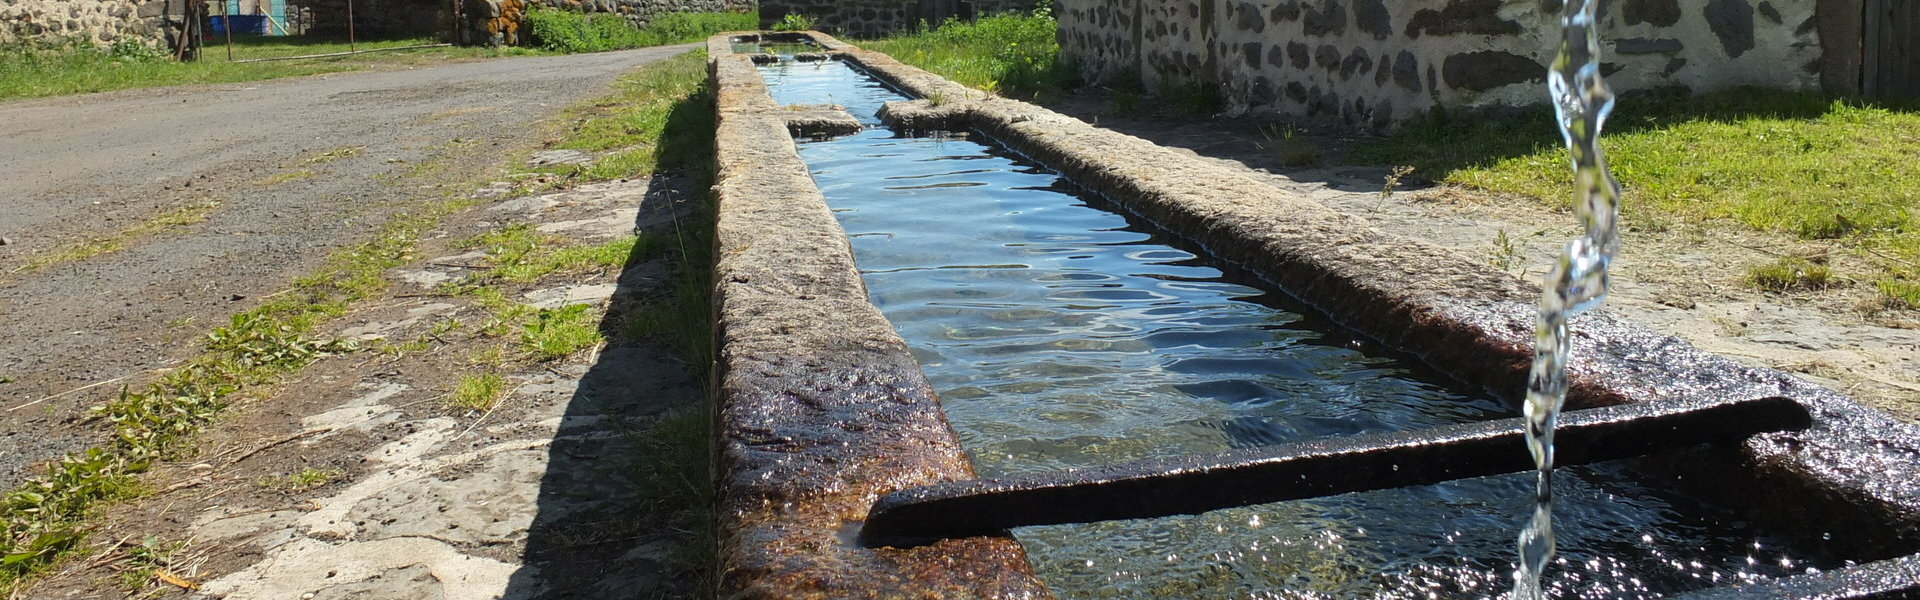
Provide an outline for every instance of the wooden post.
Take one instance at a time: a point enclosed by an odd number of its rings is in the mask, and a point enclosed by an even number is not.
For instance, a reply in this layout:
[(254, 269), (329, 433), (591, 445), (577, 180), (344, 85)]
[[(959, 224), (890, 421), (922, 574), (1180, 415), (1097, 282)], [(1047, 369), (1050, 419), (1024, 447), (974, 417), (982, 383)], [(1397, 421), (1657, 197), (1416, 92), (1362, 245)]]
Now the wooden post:
[(355, 29), (353, 6), (353, 0), (347, 0), (347, 7), (348, 27), (350, 51), (357, 51)]
[(222, 6), (223, 28), (225, 34), (226, 54), (230, 63), (234, 60), (233, 53), (233, 34), (232, 29), (234, 24), (231, 18), (232, 14), (228, 10), (228, 4), (229, 0), (219, 0)]

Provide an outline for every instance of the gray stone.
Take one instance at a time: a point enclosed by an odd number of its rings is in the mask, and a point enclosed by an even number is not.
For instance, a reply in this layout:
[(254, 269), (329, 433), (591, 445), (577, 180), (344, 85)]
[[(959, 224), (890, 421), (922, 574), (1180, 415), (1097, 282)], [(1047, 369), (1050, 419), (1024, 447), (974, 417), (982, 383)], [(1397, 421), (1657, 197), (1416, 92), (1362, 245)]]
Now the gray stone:
[(1380, 56), (1380, 62), (1375, 72), (1375, 82), (1376, 86), (1384, 87), (1391, 74), (1390, 70), (1393, 64), (1392, 58), (1386, 55)]
[(1305, 103), (1308, 97), (1308, 91), (1303, 84), (1297, 81), (1289, 81), (1285, 88), (1285, 93), (1288, 98), (1296, 103)]
[(1405, 89), (1416, 92), (1420, 91), (1421, 84), (1417, 57), (1409, 50), (1401, 50), (1393, 62), (1392, 76), (1395, 83)]
[(1650, 39), (1644, 38), (1626, 38), (1617, 40), (1615, 44), (1616, 53), (1624, 55), (1630, 55), (1664, 53), (1673, 53), (1682, 50), (1684, 46), (1680, 40), (1671, 38)]
[(1687, 59), (1678, 57), (1674, 57), (1668, 61), (1663, 70), (1663, 75), (1670, 78), (1688, 63)]
[(1265, 32), (1266, 22), (1261, 11), (1250, 3), (1243, 2), (1236, 5), (1235, 14), (1235, 25), (1238, 30), (1257, 34)]
[(1472, 90), (1487, 90), (1518, 83), (1545, 81), (1546, 68), (1530, 58), (1506, 52), (1489, 50), (1476, 52), (1455, 54), (1446, 58), (1441, 69), (1446, 81), (1453, 88)]
[(1289, 42), (1287, 46), (1287, 51), (1293, 66), (1297, 69), (1306, 69), (1311, 63), (1311, 48), (1305, 44), (1297, 42)]
[(1394, 32), (1391, 16), (1383, 0), (1356, 0), (1354, 10), (1356, 25), (1360, 31), (1372, 34), (1375, 40), (1384, 40), (1392, 36)]
[(1302, 21), (1303, 32), (1309, 36), (1319, 36), (1344, 33), (1347, 25), (1347, 10), (1336, 0), (1323, 0), (1319, 7), (1307, 6)]
[(1248, 42), (1242, 45), (1242, 55), (1247, 66), (1251, 68), (1258, 68), (1261, 64), (1263, 53), (1263, 45), (1258, 42)]
[(1339, 67), (1341, 61), (1342, 55), (1338, 48), (1330, 44), (1323, 44), (1316, 49), (1315, 54), (1315, 63), (1322, 68), (1331, 73), (1336, 71)]
[(1267, 53), (1267, 64), (1272, 67), (1281, 68), (1285, 66), (1286, 60), (1286, 47), (1276, 44), (1268, 48)]
[(1624, 0), (1621, 8), (1622, 16), (1628, 25), (1647, 23), (1662, 27), (1670, 27), (1679, 21), (1681, 11), (1677, 0)]
[(1424, 9), (1417, 12), (1408, 22), (1405, 33), (1408, 37), (1416, 39), (1422, 35), (1453, 35), (1462, 33), (1488, 35), (1513, 35), (1522, 32), (1520, 24), (1500, 18), (1497, 13), (1503, 0), (1449, 0), (1448, 4), (1440, 10)]
[(1757, 5), (1758, 13), (1775, 25), (1781, 25), (1785, 23), (1782, 15), (1775, 7), (1772, 2), (1764, 1)]
[(1705, 5), (1704, 15), (1711, 30), (1718, 39), (1729, 57), (1737, 58), (1754, 47), (1754, 9), (1744, 0), (1712, 0)]
[(1373, 68), (1373, 62), (1369, 52), (1364, 48), (1356, 48), (1341, 62), (1339, 74), (1342, 80), (1348, 80), (1358, 73), (1364, 73)]
[(1298, 20), (1301, 16), (1301, 9), (1299, 0), (1290, 0), (1277, 4), (1270, 12), (1270, 20), (1276, 23), (1289, 22)]

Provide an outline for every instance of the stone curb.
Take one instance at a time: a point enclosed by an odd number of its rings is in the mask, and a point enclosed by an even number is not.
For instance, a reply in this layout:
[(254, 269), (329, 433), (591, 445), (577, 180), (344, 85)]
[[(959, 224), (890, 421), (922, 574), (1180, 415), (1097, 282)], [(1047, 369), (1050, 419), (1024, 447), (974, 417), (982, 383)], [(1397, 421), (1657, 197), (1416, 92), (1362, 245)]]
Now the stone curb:
[(1038, 599), (1052, 597), (1032, 575), (1023, 550), (1008, 536), (956, 539), (914, 549), (864, 549), (852, 539), (871, 504), (886, 491), (975, 476), (929, 385), (903, 342), (867, 297), (847, 240), (797, 154), (789, 132), (791, 112), (773, 102), (749, 56), (732, 53), (729, 40), (738, 34), (723, 34), (709, 40), (710, 71), (716, 91), (717, 132), (715, 309), (717, 350), (719, 593), (725, 599), (956, 598)]

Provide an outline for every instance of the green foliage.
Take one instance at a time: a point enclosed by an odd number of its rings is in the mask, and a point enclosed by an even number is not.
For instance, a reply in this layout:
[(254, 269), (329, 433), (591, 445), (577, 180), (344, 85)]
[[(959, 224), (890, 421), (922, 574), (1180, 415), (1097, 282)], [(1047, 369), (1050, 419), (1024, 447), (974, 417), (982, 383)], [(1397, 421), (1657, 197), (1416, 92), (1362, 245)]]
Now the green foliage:
[(714, 34), (726, 31), (750, 30), (757, 27), (757, 17), (751, 13), (716, 12), (698, 13), (671, 13), (658, 16), (645, 27), (636, 27), (623, 16), (606, 13), (583, 13), (566, 10), (535, 6), (526, 16), (528, 31), (534, 44), (544, 49), (568, 53), (604, 51), (698, 41)]
[(524, 324), (520, 339), (521, 347), (527, 354), (540, 361), (552, 361), (568, 357), (600, 343), (604, 339), (597, 327), (597, 313), (591, 305), (575, 304), (551, 309), (539, 309), (530, 321)]
[[(0, 44), (0, 100), (51, 96), (157, 86), (239, 82), (351, 70), (370, 64), (421, 62), (456, 57), (484, 57), (524, 53), (528, 50), (473, 48), (437, 48), (292, 61), (249, 63), (227, 62), (225, 48), (211, 44), (203, 48), (200, 62), (175, 62), (166, 50), (134, 39), (122, 39), (104, 47), (77, 40)], [(343, 52), (349, 47), (345, 39), (249, 36), (235, 38), (234, 60)], [(363, 49), (417, 45), (433, 41), (426, 39), (399, 39), (395, 40), (361, 40), (356, 46)]]
[(813, 30), (815, 26), (814, 20), (807, 16), (796, 13), (788, 13), (782, 17), (780, 21), (774, 24), (773, 29), (776, 31), (806, 31)]
[[(1844, 247), (1880, 252), (1908, 265), (1920, 260), (1920, 160), (1920, 113), (1914, 106), (1827, 99), (1816, 94), (1739, 89), (1700, 96), (1644, 94), (1622, 99), (1602, 142), (1625, 193), (1623, 207), (1630, 222), (1730, 220), (1754, 229), (1787, 233), (1806, 239), (1841, 239)], [(1353, 149), (1346, 158), (1353, 163), (1412, 164), (1436, 179), (1473, 188), (1528, 197), (1552, 206), (1569, 206), (1573, 187), (1567, 158), (1547, 108), (1536, 108), (1503, 117), (1462, 118), (1441, 113), (1407, 125), (1386, 141)]]
[(1057, 91), (1078, 86), (1081, 82), (1076, 68), (1061, 59), (1056, 37), (1058, 26), (1050, 14), (1037, 12), (1033, 14), (1010, 13), (982, 18), (972, 23), (951, 19), (932, 29), (924, 27), (910, 35), (869, 42), (865, 46), (966, 85), (991, 92), (1026, 94)]
[(490, 409), (503, 397), (505, 380), (501, 375), (489, 372), (462, 376), (449, 396), (447, 403), (451, 407), (474, 411), (484, 411)]
[(1800, 257), (1781, 257), (1773, 262), (1751, 268), (1748, 272), (1748, 282), (1765, 291), (1784, 292), (1825, 289), (1835, 284), (1834, 274), (1827, 265)]
[(1877, 282), (1876, 286), (1885, 304), (1891, 307), (1901, 308), (1911, 310), (1920, 310), (1920, 282), (1894, 278), (1886, 278)]

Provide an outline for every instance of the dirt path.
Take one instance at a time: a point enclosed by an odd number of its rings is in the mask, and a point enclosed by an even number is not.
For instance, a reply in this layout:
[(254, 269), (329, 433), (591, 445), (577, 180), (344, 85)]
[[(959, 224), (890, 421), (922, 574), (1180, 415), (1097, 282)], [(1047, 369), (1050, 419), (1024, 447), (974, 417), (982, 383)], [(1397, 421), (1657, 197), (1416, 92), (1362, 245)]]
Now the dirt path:
[[(1905, 420), (1920, 423), (1920, 315), (1912, 311), (1874, 312), (1861, 309), (1874, 295), (1870, 283), (1796, 294), (1762, 293), (1743, 281), (1747, 269), (1786, 255), (1831, 252), (1837, 271), (1846, 272), (1846, 253), (1786, 236), (1754, 232), (1733, 224), (1666, 224), (1651, 227), (1629, 220), (1623, 235), (1623, 256), (1614, 269), (1612, 293), (1606, 309), (1735, 360), (1796, 373)], [(1383, 197), (1390, 168), (1343, 166), (1289, 167), (1275, 143), (1252, 118), (1218, 119), (1146, 114), (1110, 115), (1108, 98), (1090, 93), (1053, 102), (1050, 108), (1204, 158), (1246, 168), (1248, 175), (1368, 220), (1374, 227), (1393, 234), (1450, 248), (1475, 261), (1499, 265), (1528, 281), (1537, 283), (1565, 242), (1579, 233), (1572, 215), (1525, 199), (1493, 197), (1447, 186), (1423, 187), (1414, 176)], [(1302, 133), (1335, 165), (1341, 149), (1353, 143), (1337, 132)]]
[[(96, 442), (101, 428), (76, 426), (79, 411), (117, 388), (111, 384), (42, 401), (46, 396), (159, 368), (187, 354), (189, 340), (318, 264), (329, 251), (368, 238), (392, 214), (473, 189), (477, 179), (541, 140), (533, 124), (603, 90), (616, 75), (641, 64), (686, 51), (678, 46), (609, 53), (494, 60), (397, 71), (336, 74), (265, 82), (141, 90), (0, 104), (0, 180), (7, 184), (0, 194), (0, 322), (0, 486), (18, 482), (22, 467)], [(121, 248), (90, 257), (84, 248)]]

